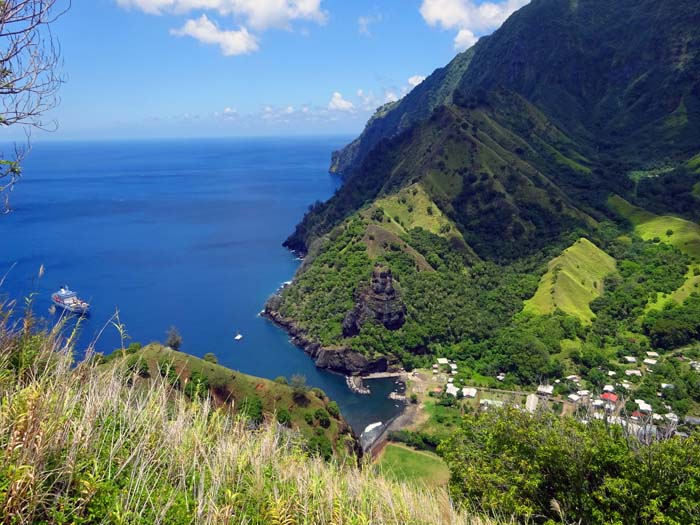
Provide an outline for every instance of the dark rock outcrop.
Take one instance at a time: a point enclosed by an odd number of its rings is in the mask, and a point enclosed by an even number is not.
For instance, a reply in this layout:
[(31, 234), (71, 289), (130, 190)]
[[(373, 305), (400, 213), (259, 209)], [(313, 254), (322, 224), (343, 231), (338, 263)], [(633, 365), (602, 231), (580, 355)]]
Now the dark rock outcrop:
[(359, 333), (362, 325), (366, 321), (372, 319), (381, 324), (389, 330), (395, 330), (401, 328), (405, 322), (406, 308), (401, 299), (399, 294), (394, 286), (391, 270), (381, 266), (376, 266), (373, 273), (370, 284), (359, 291), (355, 307), (347, 314), (343, 322), (343, 337), (353, 337)]
[(396, 359), (391, 360), (385, 356), (370, 358), (362, 354), (347, 348), (325, 348), (308, 336), (304, 330), (300, 328), (291, 320), (284, 317), (271, 307), (272, 303), (268, 301), (262, 315), (284, 329), (290, 334), (292, 343), (301, 348), (314, 359), (318, 367), (347, 375), (363, 375), (388, 371), (397, 365)]

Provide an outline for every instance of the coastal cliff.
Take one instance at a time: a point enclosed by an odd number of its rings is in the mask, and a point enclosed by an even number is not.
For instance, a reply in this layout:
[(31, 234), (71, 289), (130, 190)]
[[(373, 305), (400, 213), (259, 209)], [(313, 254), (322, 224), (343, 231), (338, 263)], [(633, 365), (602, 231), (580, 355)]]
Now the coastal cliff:
[(363, 354), (344, 347), (336, 348), (324, 347), (314, 340), (292, 320), (284, 317), (276, 310), (275, 305), (277, 296), (273, 296), (266, 304), (264, 310), (261, 315), (287, 331), (290, 335), (292, 343), (301, 348), (313, 359), (318, 367), (346, 375), (363, 375), (388, 371), (394, 368), (397, 363), (395, 359), (390, 359), (385, 356), (380, 356), (369, 358)]

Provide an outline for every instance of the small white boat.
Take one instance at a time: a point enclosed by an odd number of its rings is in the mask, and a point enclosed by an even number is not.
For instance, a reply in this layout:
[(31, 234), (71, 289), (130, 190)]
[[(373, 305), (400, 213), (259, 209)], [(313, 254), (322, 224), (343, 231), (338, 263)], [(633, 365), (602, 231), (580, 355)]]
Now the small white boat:
[(376, 429), (381, 427), (383, 423), (381, 422), (377, 422), (367, 425), (362, 434), (371, 432)]
[(78, 297), (76, 292), (70, 290), (68, 286), (65, 285), (52, 295), (52, 302), (57, 306), (69, 312), (82, 315), (86, 315), (89, 311), (90, 305)]
[(234, 340), (239, 341), (243, 339), (243, 337), (238, 331), (234, 337)]

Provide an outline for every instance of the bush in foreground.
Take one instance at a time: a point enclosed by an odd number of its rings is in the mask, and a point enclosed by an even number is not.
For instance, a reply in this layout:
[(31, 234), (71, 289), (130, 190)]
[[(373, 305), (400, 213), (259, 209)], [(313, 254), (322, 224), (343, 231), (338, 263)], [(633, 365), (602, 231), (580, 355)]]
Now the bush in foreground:
[(546, 411), (533, 415), (515, 408), (507, 408), (465, 417), (459, 431), (437, 448), (451, 470), (450, 490), (456, 500), (478, 505), (486, 511), (528, 517), (536, 523), (618, 524), (622, 525), (698, 523), (700, 515), (700, 436), (695, 434), (687, 438), (678, 436), (642, 443), (633, 425), (608, 425), (595, 419), (586, 424), (569, 417), (562, 418)]

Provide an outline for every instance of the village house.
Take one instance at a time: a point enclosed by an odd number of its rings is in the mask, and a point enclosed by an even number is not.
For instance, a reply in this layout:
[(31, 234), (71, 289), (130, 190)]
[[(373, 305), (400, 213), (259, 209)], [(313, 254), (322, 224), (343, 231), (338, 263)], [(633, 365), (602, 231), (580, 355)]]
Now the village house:
[(646, 413), (650, 413), (653, 412), (653, 407), (644, 400), (640, 399), (636, 399), (635, 402), (638, 406), (640, 412)]
[(477, 390), (476, 388), (472, 388), (464, 387), (462, 390), (463, 397), (466, 398), (475, 398), (477, 394)]
[(552, 385), (539, 385), (537, 389), (537, 393), (543, 395), (548, 396), (552, 395), (554, 390), (554, 386)]
[(601, 397), (602, 400), (609, 403), (615, 405), (618, 401), (618, 396), (615, 394), (611, 392), (605, 392)]
[(455, 384), (449, 383), (446, 388), (446, 392), (448, 395), (452, 395), (453, 397), (457, 397), (458, 392), (458, 388), (454, 385)]

